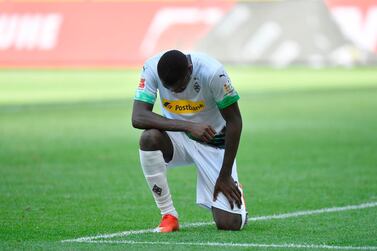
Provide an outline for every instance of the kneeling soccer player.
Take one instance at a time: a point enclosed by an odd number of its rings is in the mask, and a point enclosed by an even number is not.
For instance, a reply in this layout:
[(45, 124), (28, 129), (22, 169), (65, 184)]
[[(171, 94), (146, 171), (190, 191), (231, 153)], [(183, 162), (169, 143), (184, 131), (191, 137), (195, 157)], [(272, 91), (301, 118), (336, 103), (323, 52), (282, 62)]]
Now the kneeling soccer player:
[[(171, 50), (157, 55), (146, 61), (143, 67), (141, 78), (134, 100), (132, 119), (132, 123), (135, 128), (144, 129), (140, 139), (140, 159), (142, 168), (157, 205), (163, 217), (158, 229), (162, 232), (171, 232), (179, 229), (178, 214), (173, 204), (168, 185), (166, 174), (168, 168), (184, 165), (195, 164), (197, 168), (197, 203), (211, 210), (218, 229), (229, 230), (241, 230), (247, 221), (247, 214), (242, 189), (238, 182), (235, 158), (237, 152), (242, 126), (242, 120), (237, 102), (239, 97), (222, 65), (217, 61), (203, 54), (198, 53), (184, 54), (177, 50)], [(157, 89), (159, 92), (163, 116), (151, 112), (156, 99)]]

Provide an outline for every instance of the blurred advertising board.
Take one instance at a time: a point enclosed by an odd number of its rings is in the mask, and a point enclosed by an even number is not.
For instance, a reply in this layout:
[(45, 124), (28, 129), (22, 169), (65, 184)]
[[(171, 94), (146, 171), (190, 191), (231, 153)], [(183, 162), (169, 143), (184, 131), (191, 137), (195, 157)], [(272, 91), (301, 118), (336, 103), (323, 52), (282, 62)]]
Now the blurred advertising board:
[[(326, 67), (347, 67), (371, 65), (377, 65), (377, 53), (373, 50), (361, 46), (348, 37), (336, 21), (332, 12), (338, 12), (336, 5), (330, 9), (323, 0), (280, 0), (278, 1), (238, 1), (235, 5), (207, 35), (199, 41), (195, 48), (213, 55), (221, 61), (232, 64), (241, 64), (271, 66), (276, 67), (287, 67), (292, 65), (309, 66), (317, 68)], [(360, 25), (365, 23), (364, 19), (352, 27), (357, 28), (355, 35), (360, 42), (372, 41), (374, 49), (376, 31), (372, 7), (372, 14), (369, 20), (368, 26)], [(357, 11), (361, 7), (356, 4), (363, 1), (354, 1)], [(353, 25), (356, 20), (352, 19), (348, 26)], [(342, 20), (350, 17), (346, 16), (338, 17)], [(367, 32), (362, 28), (367, 27)], [(368, 41), (366, 35), (370, 36)], [(362, 6), (370, 6), (365, 4)]]
[(170, 48), (191, 49), (195, 43), (209, 31), (213, 25), (219, 21), (233, 5), (233, 1), (111, 1), (88, 1), (72, 0), (60, 1), (38, 0), (0, 0), (0, 67), (6, 68), (19, 67), (121, 67), (138, 66), (148, 57), (161, 50)]
[(340, 27), (343, 33), (347, 37), (360, 47), (377, 53), (377, 0), (325, 0), (330, 9), (333, 16)]

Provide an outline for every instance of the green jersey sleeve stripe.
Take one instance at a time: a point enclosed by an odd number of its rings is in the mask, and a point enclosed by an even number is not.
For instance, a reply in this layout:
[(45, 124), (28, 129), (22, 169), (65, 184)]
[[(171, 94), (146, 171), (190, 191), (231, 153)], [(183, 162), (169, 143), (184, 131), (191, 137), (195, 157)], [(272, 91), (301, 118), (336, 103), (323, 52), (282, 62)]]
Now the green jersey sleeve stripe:
[(156, 97), (152, 94), (144, 91), (137, 90), (134, 98), (135, 100), (142, 101), (147, 103), (154, 104), (155, 102)]
[(218, 102), (216, 102), (219, 109), (223, 109), (238, 101), (240, 98), (238, 94), (234, 96), (226, 96), (222, 101)]

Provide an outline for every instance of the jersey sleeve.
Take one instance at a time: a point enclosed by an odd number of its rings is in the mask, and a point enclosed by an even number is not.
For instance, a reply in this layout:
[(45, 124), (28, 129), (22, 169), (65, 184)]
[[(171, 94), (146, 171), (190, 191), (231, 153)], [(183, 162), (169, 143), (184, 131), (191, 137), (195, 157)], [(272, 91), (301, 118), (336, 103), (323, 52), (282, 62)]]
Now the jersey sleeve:
[(156, 99), (157, 93), (157, 82), (155, 76), (155, 75), (150, 67), (151, 66), (144, 65), (143, 68), (141, 75), (139, 84), (135, 94), (134, 100), (145, 102), (150, 104), (154, 104)]
[(217, 70), (210, 83), (210, 87), (215, 101), (219, 109), (223, 109), (231, 105), (239, 100), (240, 98), (237, 92), (232, 85), (231, 81), (228, 75), (222, 66), (221, 68)]

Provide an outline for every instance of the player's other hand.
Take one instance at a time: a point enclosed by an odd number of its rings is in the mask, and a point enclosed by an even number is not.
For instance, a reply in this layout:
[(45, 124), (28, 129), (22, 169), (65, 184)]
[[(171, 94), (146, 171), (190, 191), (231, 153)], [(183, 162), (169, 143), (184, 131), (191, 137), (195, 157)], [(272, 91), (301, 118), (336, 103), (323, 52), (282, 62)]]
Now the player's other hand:
[(199, 123), (193, 123), (189, 125), (188, 131), (193, 137), (201, 140), (205, 142), (208, 142), (213, 139), (216, 134), (216, 131), (210, 125)]
[(217, 197), (220, 192), (222, 192), (228, 200), (232, 209), (234, 208), (234, 204), (236, 204), (238, 208), (241, 208), (242, 202), (241, 197), (241, 193), (232, 177), (231, 176), (227, 176), (223, 177), (220, 175), (217, 180), (214, 188), (213, 201), (216, 201)]

